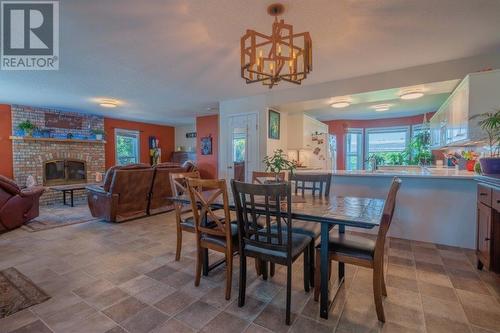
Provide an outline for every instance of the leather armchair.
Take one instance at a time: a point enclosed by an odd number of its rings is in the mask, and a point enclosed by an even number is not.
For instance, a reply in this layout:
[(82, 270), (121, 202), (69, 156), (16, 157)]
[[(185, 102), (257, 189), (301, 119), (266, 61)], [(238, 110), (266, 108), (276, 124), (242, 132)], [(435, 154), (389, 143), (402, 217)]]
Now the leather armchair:
[(87, 195), (89, 207), (93, 217), (101, 218), (109, 222), (122, 222), (122, 221), (146, 216), (149, 202), (149, 198), (154, 174), (154, 169), (150, 166), (146, 164), (134, 164), (125, 166), (115, 166), (109, 169), (106, 173), (103, 186), (97, 186), (93, 185), (87, 186)]
[(0, 175), (0, 232), (13, 229), (19, 227), (25, 223), (39, 216), (39, 200), (44, 191), (43, 186), (38, 186), (21, 190), (14, 181), (4, 176)]
[(149, 215), (157, 214), (169, 211), (174, 209), (174, 203), (167, 198), (172, 196), (172, 192), (170, 180), (170, 173), (177, 173), (186, 172), (186, 168), (182, 167), (178, 164), (174, 164), (169, 162), (159, 164), (154, 167), (155, 173), (151, 190), (150, 201), (148, 212)]

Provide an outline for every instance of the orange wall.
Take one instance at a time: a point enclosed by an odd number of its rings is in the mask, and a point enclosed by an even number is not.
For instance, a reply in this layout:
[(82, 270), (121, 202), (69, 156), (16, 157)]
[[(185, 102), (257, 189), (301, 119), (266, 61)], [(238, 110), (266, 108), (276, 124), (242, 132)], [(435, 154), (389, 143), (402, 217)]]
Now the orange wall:
[(114, 131), (116, 128), (121, 129), (140, 131), (140, 159), (142, 163), (150, 163), (149, 148), (149, 136), (155, 136), (159, 141), (159, 145), (162, 151), (161, 161), (164, 162), (169, 161), (171, 155), (174, 150), (175, 132), (174, 127), (135, 122), (110, 118), (104, 118), (104, 127), (106, 134), (105, 156), (106, 164), (106, 169), (115, 165), (115, 142)]
[(13, 161), (12, 146), (12, 142), (9, 138), (12, 134), (12, 128), (11, 109), (10, 105), (0, 104), (0, 160), (1, 158), (0, 167), (0, 174), (13, 179)]
[[(210, 116), (196, 117), (197, 146), (197, 164), (202, 178), (218, 178), (218, 147), (219, 125), (218, 115), (212, 115)], [(205, 137), (210, 136), (212, 137), (212, 155), (201, 155), (201, 138)]]
[[(417, 124), (422, 124), (424, 115), (417, 115), (417, 116), (394, 118), (367, 120), (340, 120), (324, 121), (329, 127), (329, 133), (335, 135), (337, 139), (337, 169), (341, 170), (345, 169), (344, 136), (345, 133), (348, 128), (364, 128), (362, 129), (371, 128), (382, 127), (401, 126), (405, 126)], [(427, 113), (427, 119), (429, 120), (434, 113)], [(364, 146), (364, 139), (363, 144)]]

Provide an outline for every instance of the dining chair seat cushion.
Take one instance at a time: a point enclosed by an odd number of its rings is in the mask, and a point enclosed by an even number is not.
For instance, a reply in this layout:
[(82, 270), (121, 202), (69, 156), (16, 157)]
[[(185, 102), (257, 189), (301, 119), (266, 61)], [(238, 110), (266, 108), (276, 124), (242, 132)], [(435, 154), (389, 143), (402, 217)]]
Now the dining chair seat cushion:
[[(205, 242), (212, 243), (212, 244), (225, 247), (226, 245), (226, 238), (224, 237), (216, 236), (202, 233), (201, 236), (201, 240)], [(231, 225), (231, 234), (233, 243), (233, 247), (238, 244), (238, 227), (236, 222), (232, 222)]]
[(293, 233), (303, 234), (309, 236), (314, 239), (316, 239), (320, 236), (321, 232), (321, 224), (316, 222), (298, 221), (294, 220), (292, 224), (292, 227)]
[[(304, 250), (309, 244), (313, 239), (309, 236), (301, 234), (292, 234), (292, 257), (295, 257), (304, 251)], [(287, 258), (287, 251), (274, 250), (266, 248), (251, 244), (245, 244), (245, 252), (251, 252), (263, 255), (272, 256), (280, 258)], [(287, 236), (285, 231), (283, 234), (283, 245), (286, 246), (287, 244)], [(278, 239), (273, 236), (271, 244), (276, 245), (278, 244)], [(266, 239), (261, 237), (263, 236), (259, 236), (259, 240), (263, 240)], [(250, 237), (255, 240), (255, 235)], [(264, 228), (261, 232), (265, 232)]]
[(372, 239), (358, 235), (354, 235), (349, 233), (345, 233), (339, 234), (337, 230), (332, 230), (329, 235), (329, 250), (331, 253), (335, 253), (360, 259), (372, 260), (374, 258), (374, 254), (376, 243), (376, 241)]

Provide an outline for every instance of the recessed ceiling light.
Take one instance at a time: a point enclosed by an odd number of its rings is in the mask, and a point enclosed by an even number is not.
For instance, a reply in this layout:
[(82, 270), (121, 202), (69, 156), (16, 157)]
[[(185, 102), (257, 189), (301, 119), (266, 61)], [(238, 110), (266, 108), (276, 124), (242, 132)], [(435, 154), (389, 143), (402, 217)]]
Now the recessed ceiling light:
[(424, 96), (423, 88), (419, 87), (410, 87), (412, 88), (407, 88), (402, 90), (400, 94), (400, 98), (406, 100), (417, 99), (423, 96)]
[(380, 112), (389, 110), (391, 106), (390, 104), (377, 104), (379, 105), (375, 105), (370, 108), (373, 108), (376, 112)]
[(103, 99), (99, 101), (99, 105), (102, 107), (109, 108), (116, 108), (120, 103), (119, 101), (111, 99)]
[(333, 108), (344, 108), (349, 106), (352, 104), (348, 101), (337, 101), (339, 102), (335, 102), (330, 105)]

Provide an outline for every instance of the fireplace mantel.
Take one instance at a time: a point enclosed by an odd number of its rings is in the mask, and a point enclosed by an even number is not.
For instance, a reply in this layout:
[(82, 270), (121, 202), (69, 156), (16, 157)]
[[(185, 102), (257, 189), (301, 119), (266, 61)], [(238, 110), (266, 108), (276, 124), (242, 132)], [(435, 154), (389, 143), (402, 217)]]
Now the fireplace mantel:
[(31, 141), (50, 142), (71, 143), (91, 143), (106, 144), (106, 141), (102, 140), (90, 140), (92, 139), (87, 140), (81, 139), (73, 139), (55, 138), (51, 138), (31, 137), (27, 137), (11, 136), (8, 138), (12, 140), (25, 141)]

